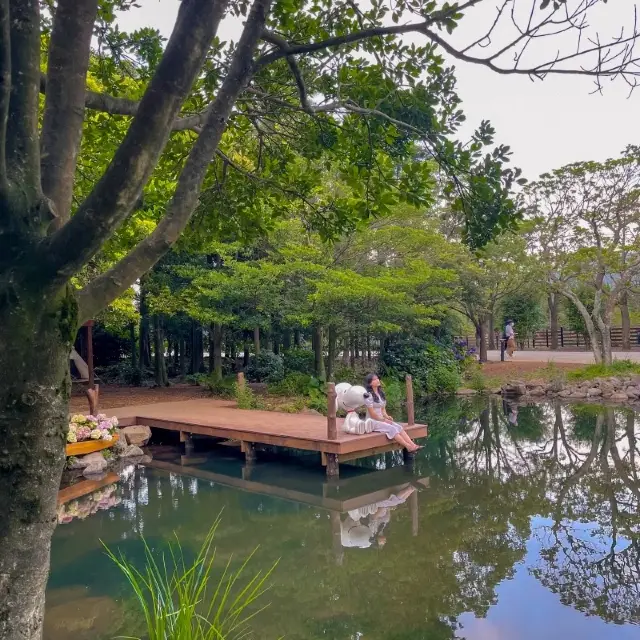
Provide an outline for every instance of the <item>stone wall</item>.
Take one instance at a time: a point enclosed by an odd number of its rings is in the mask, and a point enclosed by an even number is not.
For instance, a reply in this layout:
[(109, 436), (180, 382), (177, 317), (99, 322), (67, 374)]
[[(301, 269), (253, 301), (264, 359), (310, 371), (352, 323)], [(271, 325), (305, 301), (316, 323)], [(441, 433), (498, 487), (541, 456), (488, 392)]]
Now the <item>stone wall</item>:
[(574, 400), (607, 401), (613, 403), (640, 403), (640, 375), (605, 378), (598, 378), (593, 380), (568, 383), (560, 381), (556, 381), (543, 384), (520, 381), (512, 381), (502, 386), (501, 391), (504, 396), (537, 398), (550, 397)]

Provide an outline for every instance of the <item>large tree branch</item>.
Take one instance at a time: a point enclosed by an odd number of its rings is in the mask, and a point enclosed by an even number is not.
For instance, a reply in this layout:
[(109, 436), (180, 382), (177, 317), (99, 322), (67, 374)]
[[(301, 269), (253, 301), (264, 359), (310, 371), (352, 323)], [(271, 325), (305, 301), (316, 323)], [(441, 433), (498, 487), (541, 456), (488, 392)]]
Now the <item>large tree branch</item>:
[(229, 71), (209, 111), (206, 122), (188, 157), (179, 178), (177, 187), (166, 214), (153, 232), (122, 260), (111, 269), (97, 278), (78, 294), (81, 319), (92, 318), (154, 265), (160, 257), (165, 254), (177, 239), (195, 210), (205, 176), (224, 132), (234, 104), (253, 74), (253, 56), (259, 42), (272, 0), (254, 0), (253, 4), (231, 63)]
[(47, 70), (48, 76), (48, 90), (46, 96), (41, 139), (41, 168), (43, 192), (53, 205), (53, 212), (58, 216), (54, 226), (59, 226), (69, 218), (72, 200), (75, 169), (84, 119), (85, 87), (90, 55), (90, 44), (98, 7), (98, 0), (59, 0), (55, 15), (49, 50)]
[[(108, 113), (112, 115), (121, 115), (134, 117), (137, 113), (140, 102), (128, 98), (112, 96), (111, 95), (87, 90), (84, 94), (84, 106), (88, 109)], [(192, 130), (199, 133), (202, 126), (206, 120), (210, 105), (202, 111), (194, 114), (177, 117), (173, 122), (171, 127), (172, 131), (179, 131)], [(47, 77), (42, 73), (40, 80), (40, 92), (46, 95), (47, 89)]]
[(173, 123), (200, 70), (226, 8), (228, 0), (182, 0), (173, 32), (161, 61), (139, 105), (135, 116), (124, 139), (105, 173), (70, 221), (48, 239), (43, 247), (46, 256), (41, 265), (41, 271), (53, 279), (54, 286), (65, 282), (93, 256), (132, 210), (152, 172), (171, 132)]
[(6, 158), (6, 138), (11, 89), (11, 60), (10, 37), (10, 23), (9, 0), (0, 0), (0, 201), (6, 196), (8, 185)]
[(38, 123), (38, 93), (40, 70), (40, 21), (39, 0), (24, 0), (20, 2), (9, 2), (11, 67), (11, 94), (8, 112), (6, 140), (6, 163), (8, 180), (14, 185), (19, 185), (19, 190), (25, 206), (36, 207), (41, 198)]

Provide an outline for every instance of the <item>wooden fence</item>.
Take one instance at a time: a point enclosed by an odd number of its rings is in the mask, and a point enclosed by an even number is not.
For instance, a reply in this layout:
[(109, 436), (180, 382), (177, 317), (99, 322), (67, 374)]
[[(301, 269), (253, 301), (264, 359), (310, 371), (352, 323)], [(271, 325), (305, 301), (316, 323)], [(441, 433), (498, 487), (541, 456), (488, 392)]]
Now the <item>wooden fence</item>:
[[(569, 350), (591, 350), (589, 336), (579, 332), (561, 327), (558, 331), (558, 348)], [(531, 349), (547, 350), (551, 348), (552, 336), (551, 329), (537, 331), (534, 336), (522, 340), (516, 335), (516, 340), (520, 349), (533, 350)], [(622, 327), (612, 327), (610, 331), (612, 347), (617, 350), (622, 348)], [(631, 350), (640, 350), (640, 327), (632, 327), (630, 330)], [(476, 346), (476, 336), (463, 336), (456, 338), (464, 342), (471, 347)], [(500, 334), (496, 332), (495, 344), (498, 349)]]

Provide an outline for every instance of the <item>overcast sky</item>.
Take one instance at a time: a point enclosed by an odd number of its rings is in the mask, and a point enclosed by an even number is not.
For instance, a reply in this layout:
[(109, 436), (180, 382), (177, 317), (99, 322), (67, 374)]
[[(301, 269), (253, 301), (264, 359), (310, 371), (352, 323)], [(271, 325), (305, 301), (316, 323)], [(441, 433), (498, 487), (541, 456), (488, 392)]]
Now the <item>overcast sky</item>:
[[(592, 94), (595, 86), (590, 78), (574, 76), (549, 76), (542, 82), (533, 82), (526, 77), (499, 75), (489, 69), (456, 61), (458, 89), (468, 121), (465, 135), (483, 119), (489, 119), (497, 130), (497, 141), (510, 145), (513, 151), (513, 163), (522, 168), (526, 177), (533, 179), (541, 173), (574, 161), (587, 160), (602, 160), (619, 154), (627, 144), (640, 144), (640, 89), (628, 98), (629, 88), (621, 81), (604, 81), (604, 95)], [(124, 31), (131, 31), (144, 26), (156, 28), (169, 37), (179, 5), (179, 0), (138, 0), (141, 7), (122, 14), (119, 24)], [(633, 17), (634, 0), (610, 0), (596, 15), (598, 30), (603, 36), (616, 35), (622, 26), (629, 27)], [(495, 15), (497, 1), (483, 3), (471, 20), (464, 22), (457, 37), (462, 38), (477, 33), (478, 26)], [(237, 39), (240, 27), (238, 22), (225, 22), (219, 35), (224, 39)], [(532, 55), (546, 59), (554, 56), (556, 47), (549, 38), (546, 42), (547, 51), (538, 49)], [(508, 37), (506, 30), (497, 36)]]

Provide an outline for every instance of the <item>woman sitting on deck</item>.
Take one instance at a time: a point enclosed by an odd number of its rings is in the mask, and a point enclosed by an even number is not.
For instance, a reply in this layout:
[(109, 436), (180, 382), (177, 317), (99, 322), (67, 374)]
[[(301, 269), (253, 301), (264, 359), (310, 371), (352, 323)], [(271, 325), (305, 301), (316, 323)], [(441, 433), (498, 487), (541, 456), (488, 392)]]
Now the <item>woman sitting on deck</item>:
[(386, 413), (386, 397), (381, 385), (381, 381), (375, 373), (371, 373), (366, 376), (364, 385), (370, 396), (365, 402), (369, 416), (374, 426), (372, 430), (384, 433), (389, 440), (394, 440), (403, 446), (410, 452), (414, 452), (421, 448), (408, 435), (400, 424), (393, 422), (393, 418)]

